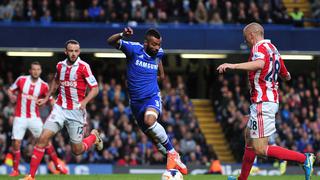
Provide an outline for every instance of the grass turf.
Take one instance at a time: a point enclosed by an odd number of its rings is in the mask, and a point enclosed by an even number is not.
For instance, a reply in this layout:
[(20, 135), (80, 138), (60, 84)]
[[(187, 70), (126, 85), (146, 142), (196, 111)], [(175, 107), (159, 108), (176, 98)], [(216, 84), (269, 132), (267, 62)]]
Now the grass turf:
[[(42, 175), (36, 176), (36, 180), (161, 180), (161, 175), (159, 174), (154, 175), (138, 174), (113, 174), (111, 175)], [(304, 179), (304, 176), (298, 175), (287, 175), (285, 176), (250, 176), (248, 180), (300, 180)], [(184, 180), (227, 180), (227, 176), (215, 175), (186, 175), (185, 177), (184, 175)], [(4, 175), (0, 175), (0, 180), (11, 180), (16, 179), (23, 178), (23, 176), (15, 177), (11, 177)], [(318, 179), (320, 180), (320, 176), (312, 176), (312, 180), (316, 180)]]

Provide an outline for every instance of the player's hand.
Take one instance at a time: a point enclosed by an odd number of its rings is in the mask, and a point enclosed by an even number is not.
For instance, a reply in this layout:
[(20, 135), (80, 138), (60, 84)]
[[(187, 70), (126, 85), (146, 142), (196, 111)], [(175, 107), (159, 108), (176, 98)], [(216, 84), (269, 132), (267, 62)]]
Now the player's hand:
[(221, 65), (217, 68), (217, 70), (219, 73), (223, 73), (226, 72), (227, 69), (234, 69), (234, 66), (236, 65), (228, 63), (225, 63)]
[(49, 98), (46, 97), (42, 99), (38, 99), (36, 103), (38, 106), (41, 106), (45, 104), (45, 102), (46, 104)]
[(125, 27), (127, 28), (124, 28), (123, 32), (122, 32), (124, 37), (128, 37), (132, 35), (133, 35), (133, 29), (129, 27)]
[(86, 109), (86, 105), (87, 103), (83, 101), (79, 103), (79, 107), (77, 107), (81, 110), (85, 110)]

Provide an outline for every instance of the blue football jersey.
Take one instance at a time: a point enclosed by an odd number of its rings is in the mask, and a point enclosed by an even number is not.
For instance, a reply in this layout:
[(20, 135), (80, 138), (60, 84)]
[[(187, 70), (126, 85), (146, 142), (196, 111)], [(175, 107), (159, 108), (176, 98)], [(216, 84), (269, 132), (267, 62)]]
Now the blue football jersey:
[(144, 50), (143, 45), (138, 42), (132, 42), (128, 41), (120, 40), (120, 44), (119, 49), (125, 53), (127, 61), (127, 82), (129, 95), (131, 101), (141, 100), (152, 97), (152, 96), (157, 95), (160, 90), (158, 84), (157, 79), (158, 69), (158, 65), (161, 61), (162, 57), (164, 56), (164, 52), (162, 48), (160, 48), (156, 56), (154, 57), (149, 56)]

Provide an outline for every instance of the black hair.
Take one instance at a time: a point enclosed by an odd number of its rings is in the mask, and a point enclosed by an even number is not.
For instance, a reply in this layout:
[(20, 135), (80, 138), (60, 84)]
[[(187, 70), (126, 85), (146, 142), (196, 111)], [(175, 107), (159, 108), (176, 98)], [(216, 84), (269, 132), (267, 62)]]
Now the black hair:
[(162, 38), (161, 37), (161, 35), (159, 31), (155, 29), (151, 28), (152, 29), (148, 29), (145, 34), (145, 38), (146, 40), (148, 36), (152, 36), (158, 39)]
[(30, 65), (30, 70), (32, 67), (32, 65), (39, 65), (41, 68), (41, 65), (39, 61), (33, 61)]
[(66, 41), (65, 46), (66, 50), (68, 45), (69, 44), (76, 44), (80, 46), (80, 43), (76, 40), (73, 39)]

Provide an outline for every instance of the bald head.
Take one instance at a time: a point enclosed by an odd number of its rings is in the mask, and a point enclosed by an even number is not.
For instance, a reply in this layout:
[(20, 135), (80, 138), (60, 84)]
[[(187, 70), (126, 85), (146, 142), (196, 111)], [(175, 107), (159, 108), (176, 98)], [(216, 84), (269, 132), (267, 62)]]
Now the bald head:
[(249, 33), (253, 33), (261, 36), (264, 37), (264, 28), (259, 24), (254, 22), (252, 23), (251, 23), (246, 26), (245, 27), (243, 30), (243, 32), (244, 34)]
[(264, 39), (264, 28), (259, 24), (254, 22), (249, 24), (243, 29), (243, 34), (249, 47), (252, 47), (255, 43), (259, 42), (259, 41)]

